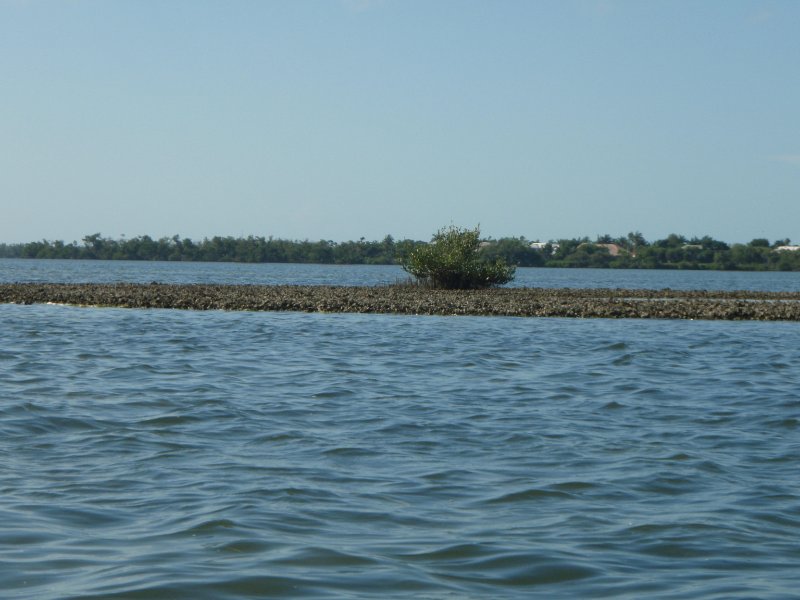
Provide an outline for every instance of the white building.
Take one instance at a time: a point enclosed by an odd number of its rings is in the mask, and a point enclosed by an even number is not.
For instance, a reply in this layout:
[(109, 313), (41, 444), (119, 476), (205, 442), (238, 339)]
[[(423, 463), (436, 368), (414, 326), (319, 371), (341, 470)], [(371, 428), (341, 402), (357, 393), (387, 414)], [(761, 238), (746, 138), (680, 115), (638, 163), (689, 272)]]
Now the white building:
[(541, 251), (544, 250), (547, 245), (551, 247), (553, 252), (557, 251), (560, 246), (558, 243), (550, 242), (531, 242), (529, 246), (530, 248)]

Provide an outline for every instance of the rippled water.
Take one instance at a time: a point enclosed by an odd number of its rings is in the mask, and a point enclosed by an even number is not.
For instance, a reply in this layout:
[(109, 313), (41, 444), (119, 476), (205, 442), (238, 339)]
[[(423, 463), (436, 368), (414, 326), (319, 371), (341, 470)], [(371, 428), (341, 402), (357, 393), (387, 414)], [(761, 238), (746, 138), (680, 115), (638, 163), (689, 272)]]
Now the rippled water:
[[(248, 284), (276, 285), (287, 284), (320, 285), (384, 285), (407, 280), (409, 276), (397, 265), (327, 265), (270, 263), (256, 264), (176, 262), (18, 259), (0, 259), (0, 283), (17, 282), (134, 282)], [(519, 268), (509, 287), (581, 288), (752, 290), (761, 291), (800, 291), (800, 272), (745, 272), (666, 270)]]
[(535, 319), (322, 314), (202, 312), (0, 305), (0, 596), (11, 599), (100, 598), (527, 598), (531, 597), (790, 598), (800, 586), (800, 395), (800, 323)]

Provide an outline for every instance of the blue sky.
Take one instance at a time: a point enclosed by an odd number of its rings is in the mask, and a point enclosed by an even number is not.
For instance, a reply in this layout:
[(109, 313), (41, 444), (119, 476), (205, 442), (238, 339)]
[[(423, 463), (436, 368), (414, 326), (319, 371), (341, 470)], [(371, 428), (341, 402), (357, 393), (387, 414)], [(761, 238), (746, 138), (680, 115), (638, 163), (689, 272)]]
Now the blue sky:
[(759, 237), (800, 239), (800, 2), (724, 0), (518, 0), (252, 0), (248, 1), (0, 0), (0, 242), (75, 240), (99, 231), (106, 237), (252, 235), (292, 239), (427, 238), (442, 225), (480, 226), (485, 236), (541, 240), (640, 231), (651, 241), (675, 232), (737, 242)]

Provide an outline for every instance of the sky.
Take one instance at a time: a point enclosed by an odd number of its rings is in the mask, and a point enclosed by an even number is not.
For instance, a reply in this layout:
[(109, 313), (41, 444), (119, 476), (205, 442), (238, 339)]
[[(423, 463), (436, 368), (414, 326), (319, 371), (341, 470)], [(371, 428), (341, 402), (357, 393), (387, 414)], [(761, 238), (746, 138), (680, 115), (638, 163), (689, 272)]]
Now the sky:
[(426, 239), (443, 226), (479, 227), (485, 237), (524, 237), (532, 241), (640, 232), (650, 241), (675, 233), (711, 237), (731, 243), (759, 238), (800, 240), (800, 2), (791, 0), (95, 0), (0, 0), (0, 242), (77, 241), (94, 232), (113, 239), (145, 235), (163, 237), (261, 236), (295, 240)]

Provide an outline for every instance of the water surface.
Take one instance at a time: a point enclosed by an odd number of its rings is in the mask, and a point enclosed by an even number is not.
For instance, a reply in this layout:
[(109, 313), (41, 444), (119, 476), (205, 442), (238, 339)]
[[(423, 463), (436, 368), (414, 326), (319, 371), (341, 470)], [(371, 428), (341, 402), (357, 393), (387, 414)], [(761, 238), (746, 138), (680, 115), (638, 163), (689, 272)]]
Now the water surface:
[[(19, 282), (111, 283), (116, 282), (206, 283), (278, 285), (292, 284), (313, 285), (385, 285), (407, 280), (409, 275), (396, 265), (319, 265), (274, 263), (258, 264), (139, 261), (109, 261), (42, 259), (0, 259), (0, 283)], [(510, 287), (580, 288), (755, 290), (760, 291), (800, 291), (800, 272), (746, 272), (595, 269), (518, 268)]]
[(800, 323), (775, 323), (536, 319), (326, 314), (205, 312), (0, 305), (0, 588), (9, 599), (114, 598), (464, 598), (597, 597), (620, 598), (790, 598), (800, 586), (800, 499), (796, 473), (800, 454)]

